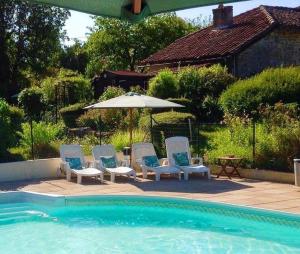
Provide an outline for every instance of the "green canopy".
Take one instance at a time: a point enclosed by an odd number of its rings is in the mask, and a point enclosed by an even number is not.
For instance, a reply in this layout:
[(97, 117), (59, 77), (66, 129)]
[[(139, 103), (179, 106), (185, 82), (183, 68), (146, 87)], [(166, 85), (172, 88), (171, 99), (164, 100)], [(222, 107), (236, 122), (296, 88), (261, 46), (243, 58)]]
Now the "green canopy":
[(246, 0), (30, 0), (28, 1), (39, 3), (51, 5), (70, 9), (95, 15), (119, 18), (127, 19), (133, 21), (137, 21), (142, 19), (150, 15), (156, 14), (164, 12), (180, 10), (188, 8), (211, 5), (222, 3), (245, 1)]

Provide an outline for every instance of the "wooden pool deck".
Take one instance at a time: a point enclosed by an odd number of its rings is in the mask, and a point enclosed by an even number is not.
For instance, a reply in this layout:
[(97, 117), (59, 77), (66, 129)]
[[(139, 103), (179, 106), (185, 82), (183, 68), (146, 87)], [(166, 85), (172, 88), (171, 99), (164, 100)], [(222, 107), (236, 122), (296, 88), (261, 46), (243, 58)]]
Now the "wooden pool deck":
[(110, 182), (107, 175), (105, 182), (101, 184), (94, 179), (84, 178), (82, 186), (76, 183), (76, 179), (72, 179), (72, 182), (68, 182), (64, 179), (50, 179), (0, 183), (0, 190), (5, 191), (20, 190), (33, 192), (63, 195), (140, 195), (177, 197), (227, 203), (281, 211), (298, 214), (300, 215), (300, 188), (287, 184), (274, 183), (270, 182), (246, 179), (239, 179), (235, 178), (231, 180), (224, 178), (217, 179), (213, 177), (210, 181), (204, 178), (195, 176), (188, 181), (179, 181), (174, 178), (163, 177), (160, 182), (155, 182), (153, 176), (145, 180), (139, 177), (135, 183), (132, 179), (129, 180), (124, 177), (116, 177), (116, 183)]

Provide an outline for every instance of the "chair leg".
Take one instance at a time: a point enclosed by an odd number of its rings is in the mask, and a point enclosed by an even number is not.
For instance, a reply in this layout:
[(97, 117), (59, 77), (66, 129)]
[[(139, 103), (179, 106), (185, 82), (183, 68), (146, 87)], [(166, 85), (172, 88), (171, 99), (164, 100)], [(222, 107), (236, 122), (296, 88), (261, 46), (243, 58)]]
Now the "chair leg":
[(99, 177), (101, 182), (101, 184), (104, 180), (104, 175), (102, 173)]
[(111, 173), (111, 182), (115, 182), (115, 174), (113, 173)]
[(146, 179), (147, 179), (147, 171), (146, 170), (144, 171), (143, 169), (143, 178)]
[(158, 173), (155, 174), (155, 179), (156, 181), (160, 181), (160, 174)]
[(77, 184), (81, 184), (82, 180), (82, 176), (81, 175), (77, 175)]
[(135, 182), (136, 180), (136, 174), (137, 173), (133, 172), (132, 175), (134, 179)]
[(189, 172), (184, 172), (184, 180), (188, 180), (189, 178)]
[(66, 180), (70, 182), (71, 180), (71, 173), (68, 169), (66, 172)]
[(211, 177), (210, 170), (208, 170), (207, 175), (207, 176), (210, 181)]

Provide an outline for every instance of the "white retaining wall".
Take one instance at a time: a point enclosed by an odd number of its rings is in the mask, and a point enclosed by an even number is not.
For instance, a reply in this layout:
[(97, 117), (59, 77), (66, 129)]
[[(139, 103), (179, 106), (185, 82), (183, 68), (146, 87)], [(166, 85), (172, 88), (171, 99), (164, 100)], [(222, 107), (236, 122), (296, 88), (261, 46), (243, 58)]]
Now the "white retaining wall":
[(50, 178), (57, 177), (59, 174), (59, 170), (60, 158), (53, 158), (49, 159), (44, 159), (24, 161), (16, 162), (4, 163), (0, 163), (0, 182), (16, 181), (33, 179)]

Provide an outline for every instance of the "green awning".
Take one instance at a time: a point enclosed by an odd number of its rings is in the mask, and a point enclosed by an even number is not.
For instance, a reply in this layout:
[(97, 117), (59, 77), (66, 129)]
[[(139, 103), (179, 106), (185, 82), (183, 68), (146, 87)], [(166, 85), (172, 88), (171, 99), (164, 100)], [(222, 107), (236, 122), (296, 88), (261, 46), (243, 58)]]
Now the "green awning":
[[(246, 0), (30, 0), (28, 1), (39, 3), (51, 5), (70, 9), (95, 15), (119, 18), (126, 19), (133, 21), (137, 21), (142, 19), (148, 16), (164, 12), (180, 10), (195, 7), (213, 5), (221, 3), (225, 3), (245, 1)], [(134, 4), (142, 7), (136, 7), (140, 10), (134, 15), (133, 8)]]

